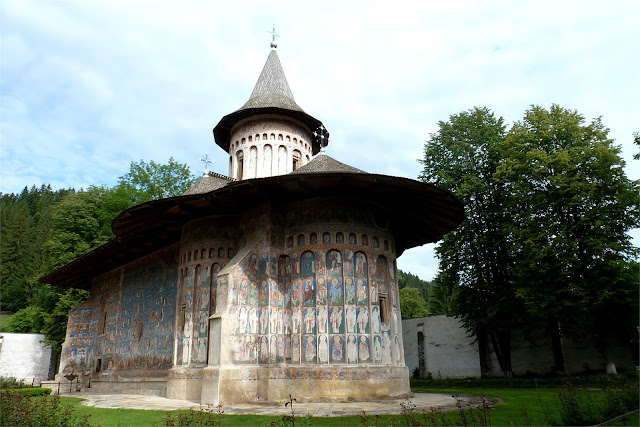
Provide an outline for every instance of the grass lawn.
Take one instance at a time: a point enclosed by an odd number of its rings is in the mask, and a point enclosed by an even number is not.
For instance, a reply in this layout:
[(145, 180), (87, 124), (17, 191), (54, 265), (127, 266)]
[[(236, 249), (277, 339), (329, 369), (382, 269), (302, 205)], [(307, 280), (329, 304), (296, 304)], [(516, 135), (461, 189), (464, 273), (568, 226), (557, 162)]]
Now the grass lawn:
[[(476, 394), (497, 397), (502, 399), (504, 403), (489, 411), (491, 424), (496, 426), (509, 425), (545, 425), (544, 412), (540, 402), (546, 402), (552, 411), (554, 418), (559, 419), (558, 411), (554, 403), (557, 399), (557, 390), (548, 388), (532, 389), (475, 389), (435, 389), (413, 390), (417, 392), (426, 392), (458, 394), (462, 391), (466, 394)], [(74, 405), (74, 413), (78, 415), (91, 414), (90, 422), (104, 427), (113, 426), (139, 426), (164, 425), (163, 418), (167, 417), (167, 411), (120, 409), (108, 409), (88, 407), (79, 405), (80, 399), (76, 398), (62, 397), (64, 403), (70, 403)], [(279, 418), (276, 416), (222, 415), (222, 425), (233, 426), (254, 426), (267, 425), (272, 421)], [(311, 418), (311, 425), (318, 426), (362, 426), (362, 420), (357, 416), (331, 418)], [(378, 422), (382, 425), (390, 425), (394, 417), (402, 425), (406, 424), (403, 415), (387, 415), (379, 417)], [(431, 423), (420, 413), (416, 413), (417, 420), (425, 426)], [(189, 415), (189, 411), (169, 411), (175, 420), (179, 414)], [(306, 425), (304, 414), (296, 414), (296, 418), (299, 424)], [(528, 420), (522, 413), (522, 407), (528, 407)], [(375, 417), (370, 416), (368, 425), (376, 425)], [(450, 422), (455, 425), (455, 421)]]
[[(497, 397), (504, 402), (487, 411), (490, 425), (503, 426), (549, 425), (549, 420), (553, 420), (556, 425), (561, 421), (558, 394), (560, 389), (551, 384), (534, 388), (529, 384), (520, 383), (515, 385), (496, 382), (474, 382), (462, 384), (418, 380), (412, 382), (412, 391), (423, 393), (471, 394)], [(73, 404), (75, 414), (79, 416), (91, 414), (90, 422), (94, 425), (98, 424), (105, 427), (112, 426), (160, 426), (167, 425), (167, 411), (93, 408), (79, 405), (80, 398), (62, 397), (63, 403)], [(378, 417), (370, 416), (365, 424), (359, 416), (328, 418), (308, 418), (296, 411), (296, 421), (297, 425), (311, 425), (315, 426), (408, 425), (407, 420), (404, 415), (387, 415)], [(222, 415), (222, 426), (267, 426), (273, 421), (281, 419), (277, 416)], [(446, 420), (437, 415), (437, 425), (466, 425), (459, 417), (459, 410), (444, 415)], [(434, 425), (429, 415), (416, 412), (409, 415), (422, 425)], [(191, 411), (168, 411), (174, 424), (179, 425), (178, 419), (180, 415), (189, 416)], [(604, 395), (603, 390), (588, 390), (592, 399), (601, 399)], [(640, 425), (637, 413), (625, 425)], [(215, 413), (210, 421), (218, 422)], [(598, 384), (597, 379), (589, 385)], [(624, 425), (623, 421), (613, 425)], [(470, 412), (465, 411), (468, 418)], [(481, 421), (475, 420), (476, 425)]]

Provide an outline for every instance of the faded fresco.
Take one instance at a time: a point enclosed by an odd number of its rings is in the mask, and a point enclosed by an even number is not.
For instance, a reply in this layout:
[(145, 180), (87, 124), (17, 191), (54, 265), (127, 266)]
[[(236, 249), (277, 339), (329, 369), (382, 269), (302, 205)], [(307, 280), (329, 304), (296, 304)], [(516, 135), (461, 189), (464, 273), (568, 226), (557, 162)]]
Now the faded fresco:
[[(393, 317), (398, 313), (395, 282), (391, 280), (393, 266), (384, 250), (390, 248), (389, 240), (345, 230), (333, 232), (312, 232), (280, 237), (271, 236), (272, 245), (283, 245), (286, 255), (273, 255), (272, 247), (258, 246), (247, 257), (241, 267), (246, 274), (235, 279), (231, 285), (230, 301), (234, 327), (231, 342), (231, 360), (237, 364), (262, 364), (285, 363), (306, 365), (327, 364), (403, 364), (397, 324)], [(374, 247), (368, 247), (370, 241)]]

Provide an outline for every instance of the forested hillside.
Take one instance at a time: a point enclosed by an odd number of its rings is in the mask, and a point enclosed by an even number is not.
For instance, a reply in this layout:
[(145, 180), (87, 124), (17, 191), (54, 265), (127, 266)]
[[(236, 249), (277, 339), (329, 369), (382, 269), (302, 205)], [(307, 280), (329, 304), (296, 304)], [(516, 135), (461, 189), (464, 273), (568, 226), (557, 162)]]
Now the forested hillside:
[(47, 343), (58, 352), (64, 339), (68, 312), (88, 297), (87, 291), (43, 285), (38, 282), (39, 278), (112, 239), (111, 222), (123, 209), (154, 199), (179, 195), (193, 184), (194, 178), (186, 165), (177, 163), (172, 157), (167, 164), (132, 162), (129, 172), (122, 176), (115, 187), (95, 186), (78, 190), (72, 188), (55, 190), (48, 185), (27, 187), (19, 194), (0, 194), (0, 311), (15, 313), (5, 330), (12, 332), (41, 332), (45, 334)]

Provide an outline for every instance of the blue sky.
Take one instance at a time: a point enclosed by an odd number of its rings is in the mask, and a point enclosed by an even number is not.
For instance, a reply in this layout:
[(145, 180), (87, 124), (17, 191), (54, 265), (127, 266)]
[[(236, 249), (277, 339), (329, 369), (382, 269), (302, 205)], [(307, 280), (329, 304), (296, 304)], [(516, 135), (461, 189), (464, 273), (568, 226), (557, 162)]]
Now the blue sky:
[[(0, 192), (19, 192), (26, 186), (50, 183), (53, 188), (113, 185), (134, 160), (165, 162), (172, 156), (200, 175), (204, 168), (198, 160), (207, 151), (214, 161), (213, 170), (227, 175), (228, 155), (215, 145), (211, 130), (223, 116), (237, 109), (248, 99), (268, 54), (272, 24), (280, 36), (278, 53), (297, 104), (324, 123), (331, 133), (328, 155), (369, 172), (417, 178), (423, 144), (437, 128), (437, 122), (475, 106), (488, 106), (508, 124), (520, 119), (531, 104), (548, 108), (553, 103), (579, 111), (588, 120), (600, 116), (623, 151), (628, 177), (640, 179), (640, 163), (631, 159), (638, 150), (632, 143), (632, 133), (640, 130), (640, 25), (640, 1), (445, 1), (436, 2), (340, 1), (306, 2), (296, 1), (216, 2), (192, 1), (0, 1)], [(431, 280), (438, 269), (431, 244), (408, 251), (398, 260), (399, 267)]]

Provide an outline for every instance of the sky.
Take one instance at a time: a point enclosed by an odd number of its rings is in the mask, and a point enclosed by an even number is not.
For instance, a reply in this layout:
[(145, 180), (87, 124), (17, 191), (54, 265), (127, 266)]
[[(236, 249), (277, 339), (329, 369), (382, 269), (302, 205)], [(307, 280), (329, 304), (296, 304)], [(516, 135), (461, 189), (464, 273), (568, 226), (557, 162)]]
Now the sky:
[[(580, 112), (588, 121), (599, 116), (621, 148), (628, 177), (640, 180), (640, 162), (631, 159), (640, 149), (632, 144), (633, 132), (640, 131), (640, 24), (640, 1), (620, 1), (344, 1), (90, 1), (0, 0), (0, 193), (20, 192), (25, 186), (50, 184), (53, 189), (115, 184), (135, 160), (165, 163), (171, 157), (190, 166), (193, 173), (200, 176), (205, 169), (199, 159), (207, 152), (217, 173), (228, 174), (228, 155), (215, 144), (211, 131), (221, 118), (242, 106), (248, 99), (270, 51), (272, 25), (276, 27), (279, 57), (296, 102), (308, 113), (322, 121), (332, 135), (326, 153), (340, 161), (372, 173), (418, 178), (423, 145), (438, 128), (438, 122), (477, 106), (489, 107), (509, 125), (522, 118), (531, 104), (549, 108), (553, 103)], [(406, 251), (398, 260), (399, 268), (431, 281), (438, 270), (433, 243)], [(637, 246), (640, 242), (640, 231), (631, 233)]]

